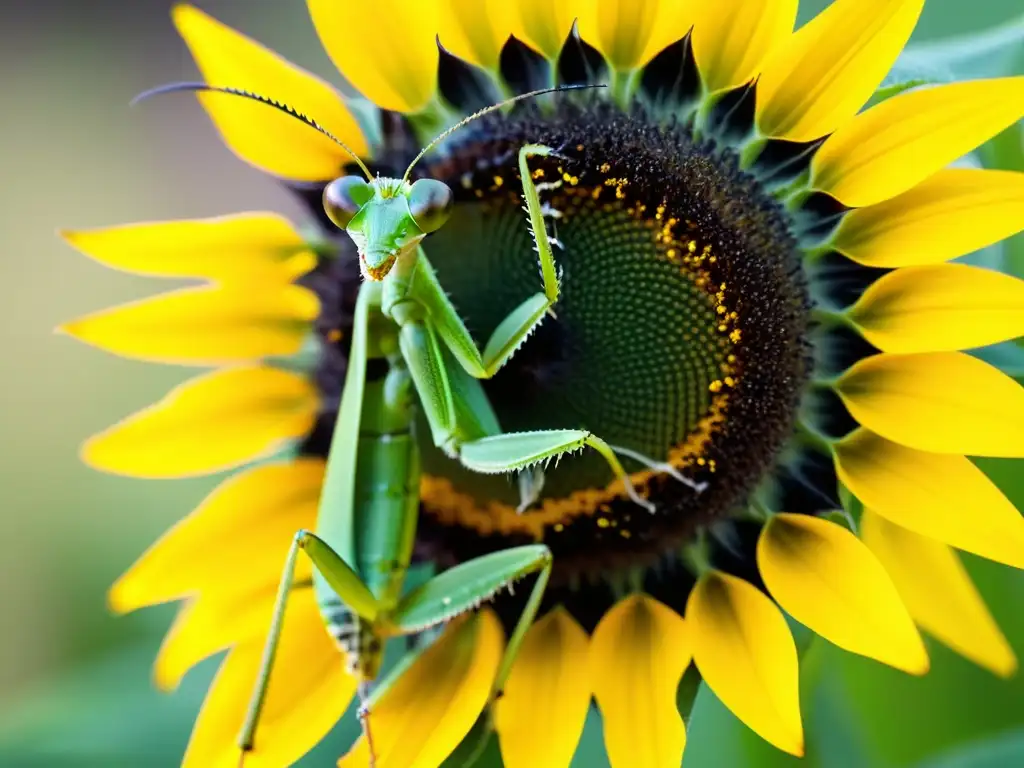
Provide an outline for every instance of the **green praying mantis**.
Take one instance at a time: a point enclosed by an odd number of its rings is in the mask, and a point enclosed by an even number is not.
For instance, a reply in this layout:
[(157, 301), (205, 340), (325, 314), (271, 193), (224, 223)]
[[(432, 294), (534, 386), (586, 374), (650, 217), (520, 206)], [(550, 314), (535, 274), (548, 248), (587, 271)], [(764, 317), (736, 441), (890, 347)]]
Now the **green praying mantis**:
[[(348, 669), (359, 681), (360, 719), (374, 766), (371, 709), (395, 676), (377, 683), (386, 639), (420, 633), (474, 608), (520, 579), (537, 573), (529, 598), (509, 639), (488, 699), (492, 704), (504, 685), (523, 637), (535, 617), (552, 570), (552, 556), (545, 544), (524, 545), (494, 552), (445, 570), (411, 591), (403, 590), (416, 532), (419, 498), (420, 463), (414, 427), (417, 406), (425, 414), (435, 446), (471, 470), (483, 473), (519, 473), (520, 511), (538, 499), (543, 483), (542, 463), (588, 447), (601, 454), (633, 502), (653, 512), (653, 506), (637, 493), (615, 452), (680, 476), (671, 468), (624, 449), (614, 449), (588, 430), (568, 429), (504, 433), (481, 385), (508, 361), (559, 299), (559, 279), (537, 189), (527, 164), (531, 157), (558, 156), (552, 148), (537, 144), (523, 146), (517, 155), (528, 221), (534, 237), (543, 285), (500, 322), (481, 351), (448, 298), (423, 249), (424, 238), (444, 225), (453, 207), (453, 192), (441, 181), (425, 178), (409, 182), (412, 167), (443, 139), (472, 120), (517, 101), (568, 87), (530, 92), (479, 111), (446, 130), (419, 153), (401, 179), (376, 177), (353, 151), (315, 121), (283, 103), (245, 90), (184, 82), (158, 88), (139, 97), (177, 90), (213, 91), (251, 99), (283, 111), (330, 138), (350, 154), (365, 176), (343, 176), (327, 184), (322, 199), (327, 216), (356, 244), (363, 279), (356, 305), (345, 381), (327, 462), (315, 532), (298, 530), (286, 558), (258, 676), (238, 743), (243, 756), (253, 750), (299, 552), (304, 551), (314, 565), (313, 588), (324, 624), (346, 657)], [(383, 376), (367, 375), (370, 360), (385, 361)]]

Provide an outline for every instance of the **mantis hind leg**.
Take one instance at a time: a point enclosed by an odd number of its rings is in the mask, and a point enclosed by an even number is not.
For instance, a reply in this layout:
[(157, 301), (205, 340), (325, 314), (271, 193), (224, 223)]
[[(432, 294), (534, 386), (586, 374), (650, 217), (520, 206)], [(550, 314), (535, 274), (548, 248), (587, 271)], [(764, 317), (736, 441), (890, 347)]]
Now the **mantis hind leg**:
[(254, 749), (256, 731), (265, 701), (271, 672), (278, 648), (288, 597), (294, 583), (295, 569), (300, 543), (297, 535), (289, 550), (276, 596), (270, 625), (254, 687), (244, 722), (238, 737), (238, 745), (240, 750), (239, 767), (244, 766), (245, 756)]
[(322, 540), (308, 531), (300, 530), (295, 535), (288, 553), (276, 596), (270, 626), (250, 702), (238, 739), (238, 746), (241, 751), (239, 766), (244, 766), (245, 756), (254, 750), (256, 732), (266, 699), (270, 678), (281, 637), (288, 598), (294, 584), (296, 564), (299, 550), (304, 550), (323, 579), (354, 614), (371, 624), (380, 612), (381, 606), (352, 569)]
[(373, 740), (370, 724), (370, 698), (373, 691), (373, 684), (369, 681), (360, 681), (357, 688), (357, 695), (360, 703), (358, 708), (357, 715), (360, 725), (367, 743), (367, 747), (369, 755), (369, 768), (375, 768), (376, 760), (376, 752)]

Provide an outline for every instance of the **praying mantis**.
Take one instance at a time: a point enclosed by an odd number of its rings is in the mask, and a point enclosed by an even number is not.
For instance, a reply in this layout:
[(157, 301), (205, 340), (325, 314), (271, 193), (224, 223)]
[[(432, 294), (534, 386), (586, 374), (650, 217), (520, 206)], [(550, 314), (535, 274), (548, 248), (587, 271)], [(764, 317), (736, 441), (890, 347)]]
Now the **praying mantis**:
[[(653, 506), (638, 494), (611, 446), (584, 428), (504, 433), (481, 385), (504, 365), (559, 300), (559, 278), (538, 193), (527, 162), (532, 157), (558, 156), (554, 149), (537, 144), (523, 146), (517, 155), (528, 222), (534, 236), (542, 286), (501, 321), (481, 351), (441, 286), (422, 246), (425, 236), (442, 228), (453, 208), (453, 193), (443, 182), (428, 178), (409, 181), (413, 166), (444, 138), (474, 119), (512, 103), (573, 86), (531, 92), (483, 109), (446, 130), (419, 153), (400, 179), (374, 176), (360, 157), (315, 121), (281, 102), (244, 90), (190, 82), (159, 87), (139, 97), (177, 90), (212, 91), (254, 100), (285, 112), (335, 141), (350, 155), (366, 177), (342, 176), (327, 184), (323, 194), (324, 211), (355, 243), (363, 279), (357, 298), (344, 387), (328, 456), (315, 532), (298, 530), (288, 552), (254, 689), (238, 741), (242, 755), (252, 752), (300, 550), (312, 560), (315, 597), (326, 628), (346, 657), (348, 670), (359, 681), (360, 715), (373, 767), (372, 706), (393, 678), (378, 681), (386, 639), (424, 632), (476, 607), (522, 577), (538, 575), (501, 659), (489, 701), (493, 702), (502, 689), (523, 638), (536, 615), (552, 569), (552, 554), (543, 543), (499, 550), (452, 567), (410, 591), (404, 590), (418, 520), (420, 460), (414, 429), (417, 406), (424, 413), (435, 445), (470, 470), (482, 473), (519, 473), (520, 511), (538, 499), (543, 483), (542, 463), (588, 447), (602, 456), (633, 502), (653, 512)], [(369, 361), (384, 361), (384, 375), (370, 374)], [(629, 451), (621, 452), (656, 468), (665, 467)]]

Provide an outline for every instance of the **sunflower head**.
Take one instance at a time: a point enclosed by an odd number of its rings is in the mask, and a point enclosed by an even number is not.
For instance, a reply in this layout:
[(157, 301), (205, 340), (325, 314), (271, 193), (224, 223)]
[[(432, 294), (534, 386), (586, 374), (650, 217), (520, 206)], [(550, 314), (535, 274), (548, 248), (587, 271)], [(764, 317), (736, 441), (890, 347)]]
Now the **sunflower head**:
[[(292, 455), (239, 473), (132, 568), (114, 590), (122, 609), (196, 594), (161, 654), (166, 678), (225, 646), (233, 648), (192, 739), (192, 765), (214, 764), (232, 749), (224, 712), (245, 706), (289, 534), (312, 526), (349, 373), (359, 279), (393, 279), (395, 261), (415, 247), (440, 287), (433, 310), (451, 306), (461, 324), (437, 342), (451, 417), (466, 434), (586, 429), (613, 449), (654, 512), (640, 508), (600, 456), (582, 452), (547, 468), (538, 502), (523, 512), (507, 478), (472, 471), (436, 445), (431, 424), (418, 421), (415, 556), (436, 570), (525, 544), (544, 544), (555, 562), (539, 615), (506, 665), (500, 654), (528, 598), (497, 593), (491, 607), (454, 622), (375, 704), (375, 735), (386, 765), (440, 764), (470, 730), (501, 670), (511, 671), (493, 719), (506, 765), (569, 765), (592, 699), (599, 706), (612, 765), (656, 765), (679, 765), (686, 737), (676, 689), (691, 661), (713, 692), (746, 724), (783, 751), (804, 752), (797, 649), (785, 613), (841, 648), (918, 675), (930, 666), (918, 626), (1000, 675), (1011, 674), (1017, 662), (949, 546), (1024, 567), (1024, 520), (967, 456), (1024, 457), (1024, 391), (971, 350), (1023, 335), (1024, 283), (1011, 276), (948, 261), (1014, 234), (1024, 226), (1024, 178), (1018, 173), (946, 167), (1022, 117), (1024, 77), (908, 89), (863, 111), (914, 28), (922, 0), (840, 0), (797, 31), (795, 0), (573, 3), (380, 0), (339, 13), (335, 0), (308, 0), (313, 20), (328, 52), (352, 84), (377, 105), (353, 110), (334, 89), (196, 10), (181, 6), (174, 16), (206, 79), (269, 93), (317, 116), (322, 134), (262, 106), (200, 93), (201, 101), (235, 152), (302, 190), (323, 225), (315, 238), (318, 263), (283, 261), (305, 243), (260, 219), (181, 226), (175, 252), (160, 251), (141, 267), (175, 275), (172, 256), (217, 285), (80, 320), (72, 332), (121, 353), (153, 358), (256, 362), (209, 374), (89, 442), (85, 455), (103, 469), (145, 476), (183, 476), (238, 466), (287, 442)], [(270, 689), (263, 748), (282, 765), (298, 757), (328, 729), (353, 695), (308, 592), (297, 588), (278, 661), (297, 679), (302, 662), (331, 673)], [(462, 364), (480, 350), (445, 346), (462, 331), (485, 351), (545, 280), (558, 299), (496, 375), (479, 384)], [(77, 234), (77, 246), (120, 266), (167, 232)], [(377, 57), (364, 33), (383, 12), (394, 25), (402, 56)], [(609, 87), (488, 109), (509, 93), (606, 82)], [(228, 540), (229, 562), (253, 562), (244, 585), (224, 575), (204, 542)], [(312, 330), (318, 353), (310, 369), (284, 372), (265, 363), (303, 348)], [(380, 461), (370, 502), (407, 491)], [(367, 388), (386, 388), (389, 360), (365, 367)], [(556, 267), (539, 276), (534, 248), (546, 241)], [(229, 255), (248, 252), (261, 289)], [(537, 193), (528, 223), (521, 206), (528, 181)], [(366, 739), (341, 764), (366, 765)], [(367, 180), (348, 175), (351, 145)], [(524, 160), (521, 150), (532, 144), (558, 149)], [(197, 317), (213, 330), (196, 339)]]

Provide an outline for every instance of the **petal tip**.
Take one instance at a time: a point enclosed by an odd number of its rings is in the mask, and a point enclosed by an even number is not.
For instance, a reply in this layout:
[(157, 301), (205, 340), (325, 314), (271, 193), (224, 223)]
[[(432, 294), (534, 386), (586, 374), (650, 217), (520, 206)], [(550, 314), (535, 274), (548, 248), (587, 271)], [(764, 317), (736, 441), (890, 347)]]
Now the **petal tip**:
[(172, 4), (170, 14), (173, 22), (181, 32), (181, 25), (186, 23), (191, 19), (198, 18), (207, 16), (201, 10), (188, 3), (179, 3)]
[(1007, 646), (1003, 658), (994, 661), (991, 667), (992, 671), (999, 677), (1005, 679), (1009, 679), (1014, 677), (1018, 671), (1019, 667), (1019, 663), (1016, 655), (1013, 650)]
[(797, 723), (798, 730), (790, 733), (777, 733), (770, 741), (771, 744), (780, 750), (799, 758), (804, 758), (806, 751), (805, 739), (802, 724)]
[(131, 600), (123, 577), (109, 588), (106, 597), (106, 603), (108, 610), (117, 615), (123, 615), (132, 611), (139, 607), (136, 601)]
[(158, 689), (161, 693), (172, 693), (178, 688), (184, 675), (175, 670), (170, 670), (159, 656), (153, 666), (151, 675), (154, 687)]
[(899, 668), (909, 674), (916, 676), (925, 676), (930, 670), (930, 658), (922, 642), (920, 641), (919, 650), (900, 659), (901, 663)]
[(60, 336), (68, 336), (82, 342), (89, 343), (84, 328), (87, 324), (83, 318), (73, 320), (62, 323), (53, 329), (53, 334)]
[(107, 432), (102, 432), (88, 438), (79, 448), (78, 457), (83, 463), (93, 469), (103, 472), (115, 472), (105, 453)]

